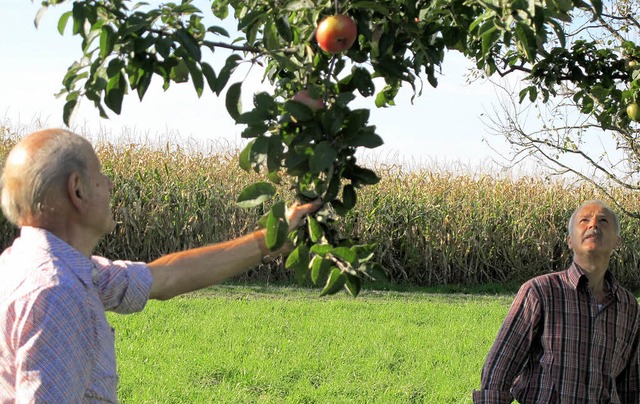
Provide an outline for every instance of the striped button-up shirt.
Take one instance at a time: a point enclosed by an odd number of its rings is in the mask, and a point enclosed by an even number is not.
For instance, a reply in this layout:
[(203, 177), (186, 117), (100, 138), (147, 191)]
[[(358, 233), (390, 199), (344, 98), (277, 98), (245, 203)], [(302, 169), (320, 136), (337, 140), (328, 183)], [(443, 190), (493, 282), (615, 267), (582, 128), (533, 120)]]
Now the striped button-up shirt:
[(568, 270), (537, 277), (525, 283), (518, 292), (486, 360), (481, 377), (481, 389), (473, 392), (474, 403), (511, 403), (513, 398), (522, 403), (640, 403), (640, 382), (638, 346), (640, 335), (638, 301), (632, 294), (620, 286), (609, 271), (604, 278), (609, 286), (609, 292), (600, 306), (588, 288), (588, 281), (584, 272), (574, 263)]
[(88, 258), (52, 234), (42, 229), (23, 227), (20, 236), (0, 257), (0, 403), (17, 402), (35, 402), (68, 403), (102, 401), (117, 402), (117, 381), (114, 333), (105, 316), (105, 310), (127, 313), (143, 310), (147, 301), (151, 285), (151, 274), (146, 264), (121, 261), (110, 261), (101, 257)]

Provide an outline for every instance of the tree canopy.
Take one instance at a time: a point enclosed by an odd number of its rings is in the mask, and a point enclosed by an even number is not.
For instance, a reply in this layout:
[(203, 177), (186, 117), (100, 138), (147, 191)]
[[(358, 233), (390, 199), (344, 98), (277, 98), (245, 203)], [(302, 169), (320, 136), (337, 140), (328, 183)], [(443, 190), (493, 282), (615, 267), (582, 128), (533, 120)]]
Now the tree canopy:
[[(124, 96), (132, 91), (142, 100), (154, 77), (160, 77), (164, 88), (189, 80), (199, 96), (206, 90), (225, 97), (228, 114), (243, 127), (242, 137), (250, 140), (240, 155), (241, 168), (264, 172), (268, 180), (248, 187), (238, 198), (238, 203), (248, 207), (261, 205), (275, 195), (274, 182), (290, 181), (298, 200), (322, 198), (326, 205), (301, 230), (287, 235), (283, 201), (274, 203), (264, 220), (269, 248), (278, 248), (289, 235), (297, 246), (285, 263), (301, 280), (308, 279), (323, 287), (323, 295), (345, 289), (357, 296), (363, 279), (383, 276), (373, 257), (374, 245), (361, 245), (336, 230), (333, 222), (356, 206), (358, 189), (379, 182), (377, 174), (357, 161), (356, 150), (381, 146), (383, 139), (368, 122), (370, 110), (349, 108), (356, 95), (372, 99), (371, 107), (392, 107), (401, 86), (410, 86), (415, 97), (437, 86), (441, 65), (448, 52), (462, 52), (487, 76), (524, 72), (527, 85), (519, 94), (520, 100), (550, 101), (570, 83), (575, 90), (573, 99), (584, 114), (594, 117), (601, 126), (628, 128), (632, 120), (623, 112), (627, 104), (637, 99), (638, 73), (628, 65), (640, 55), (634, 42), (624, 40), (600, 42), (578, 31), (568, 37), (567, 27), (579, 22), (604, 26), (606, 21), (624, 21), (637, 27), (637, 20), (611, 16), (601, 0), (381, 0), (373, 1), (251, 0), (215, 0), (204, 4), (190, 0), (157, 4), (122, 0), (90, 0), (83, 1), (43, 0), (43, 12), (49, 5), (69, 8), (58, 21), (58, 30), (82, 37), (80, 58), (72, 64), (63, 80), (62, 94), (66, 99), (63, 115), (67, 124), (80, 98), (90, 99), (103, 116), (120, 113)], [(319, 48), (315, 32), (322, 19), (337, 14), (347, 14), (357, 25), (357, 39), (345, 52), (329, 53)], [(252, 107), (245, 110), (239, 101), (243, 83), (234, 79), (233, 72), (243, 63), (262, 67), (265, 80), (273, 85), (274, 92), (254, 94)], [(226, 19), (236, 20), (239, 37), (231, 37), (219, 22)], [(310, 99), (322, 100), (320, 108), (294, 97), (304, 89)], [(231, 51), (219, 68), (212, 62), (223, 48)], [(46, 14), (39, 12), (36, 22)]]
[[(636, 45), (640, 37), (640, 2), (635, 1), (613, 1), (605, 3), (603, 10), (596, 19), (583, 11), (575, 12), (571, 24), (565, 24), (565, 35), (568, 39), (563, 49), (553, 49), (553, 58), (547, 58), (531, 67), (522, 69), (523, 73), (534, 77), (520, 93), (510, 85), (499, 84), (504, 90), (504, 98), (487, 122), (491, 130), (511, 143), (510, 165), (531, 157), (546, 167), (551, 175), (560, 175), (590, 182), (609, 195), (622, 211), (635, 218), (640, 218), (640, 213), (631, 208), (628, 202), (617, 196), (616, 189), (623, 187), (634, 191), (638, 189), (638, 170), (640, 166), (640, 157), (637, 140), (639, 132), (638, 124), (639, 83), (640, 71), (638, 67), (640, 56)], [(537, 83), (549, 80), (557, 76), (560, 83), (547, 93), (542, 85), (542, 96), (538, 96)]]

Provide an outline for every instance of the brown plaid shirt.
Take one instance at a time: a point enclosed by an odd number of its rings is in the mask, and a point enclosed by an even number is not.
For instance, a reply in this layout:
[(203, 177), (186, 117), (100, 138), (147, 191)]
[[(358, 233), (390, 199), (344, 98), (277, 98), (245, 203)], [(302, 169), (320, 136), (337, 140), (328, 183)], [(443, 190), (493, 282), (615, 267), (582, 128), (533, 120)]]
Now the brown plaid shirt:
[(539, 276), (527, 282), (520, 288), (485, 362), (481, 379), (481, 389), (473, 392), (474, 403), (511, 403), (513, 399), (525, 403), (640, 403), (640, 380), (638, 347), (640, 339), (638, 302), (635, 296), (620, 286), (611, 273), (607, 272), (605, 279), (609, 286), (609, 291), (600, 309), (587, 286), (588, 281), (584, 272), (574, 263), (565, 271)]

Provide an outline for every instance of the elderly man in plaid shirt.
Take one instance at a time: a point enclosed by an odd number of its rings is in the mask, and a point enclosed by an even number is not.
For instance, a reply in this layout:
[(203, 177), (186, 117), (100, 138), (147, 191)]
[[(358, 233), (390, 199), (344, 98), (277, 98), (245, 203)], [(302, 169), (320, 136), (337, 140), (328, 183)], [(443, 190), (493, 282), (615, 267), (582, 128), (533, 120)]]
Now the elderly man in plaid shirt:
[(511, 403), (513, 399), (522, 403), (640, 403), (639, 345), (640, 341), (638, 302), (634, 295), (620, 286), (608, 268), (611, 254), (620, 242), (620, 227), (618, 219), (612, 210), (600, 200), (584, 202), (571, 216), (568, 227), (568, 245), (573, 252), (573, 262), (567, 270), (537, 277), (525, 283), (520, 289), (489, 353), (482, 371), (481, 389), (473, 392), (474, 403)]

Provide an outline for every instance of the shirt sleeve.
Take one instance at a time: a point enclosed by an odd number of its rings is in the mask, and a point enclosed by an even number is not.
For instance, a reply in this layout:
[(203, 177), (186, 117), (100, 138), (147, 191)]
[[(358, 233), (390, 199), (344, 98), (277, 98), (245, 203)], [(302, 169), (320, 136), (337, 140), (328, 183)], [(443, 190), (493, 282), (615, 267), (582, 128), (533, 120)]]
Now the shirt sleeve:
[(152, 278), (151, 273), (147, 265), (141, 262), (121, 261), (111, 261), (102, 257), (94, 256), (92, 259), (95, 269), (93, 279), (94, 283), (98, 289), (105, 310), (112, 311), (123, 314), (138, 312), (144, 308), (148, 300), (151, 289)]
[[(636, 331), (636, 336), (633, 344), (632, 351), (629, 363), (625, 369), (616, 379), (616, 388), (621, 403), (635, 404), (640, 402), (640, 336), (640, 332)], [(637, 306), (636, 307), (636, 324), (640, 321), (638, 317)]]
[(12, 331), (14, 344), (16, 369), (15, 388), (17, 403), (30, 402), (81, 402), (90, 383), (91, 365), (94, 361), (91, 339), (93, 335), (93, 329), (85, 320), (89, 314), (78, 297), (77, 291), (67, 287), (58, 286), (34, 292), (33, 297), (13, 307), (20, 321), (15, 323)]
[(494, 404), (512, 403), (513, 399), (510, 390), (514, 381), (528, 359), (530, 350), (534, 341), (536, 330), (540, 317), (540, 301), (529, 281), (522, 286), (517, 294), (492, 346), (486, 359), (481, 376), (481, 388), (473, 392), (473, 402), (477, 404), (483, 403)]

